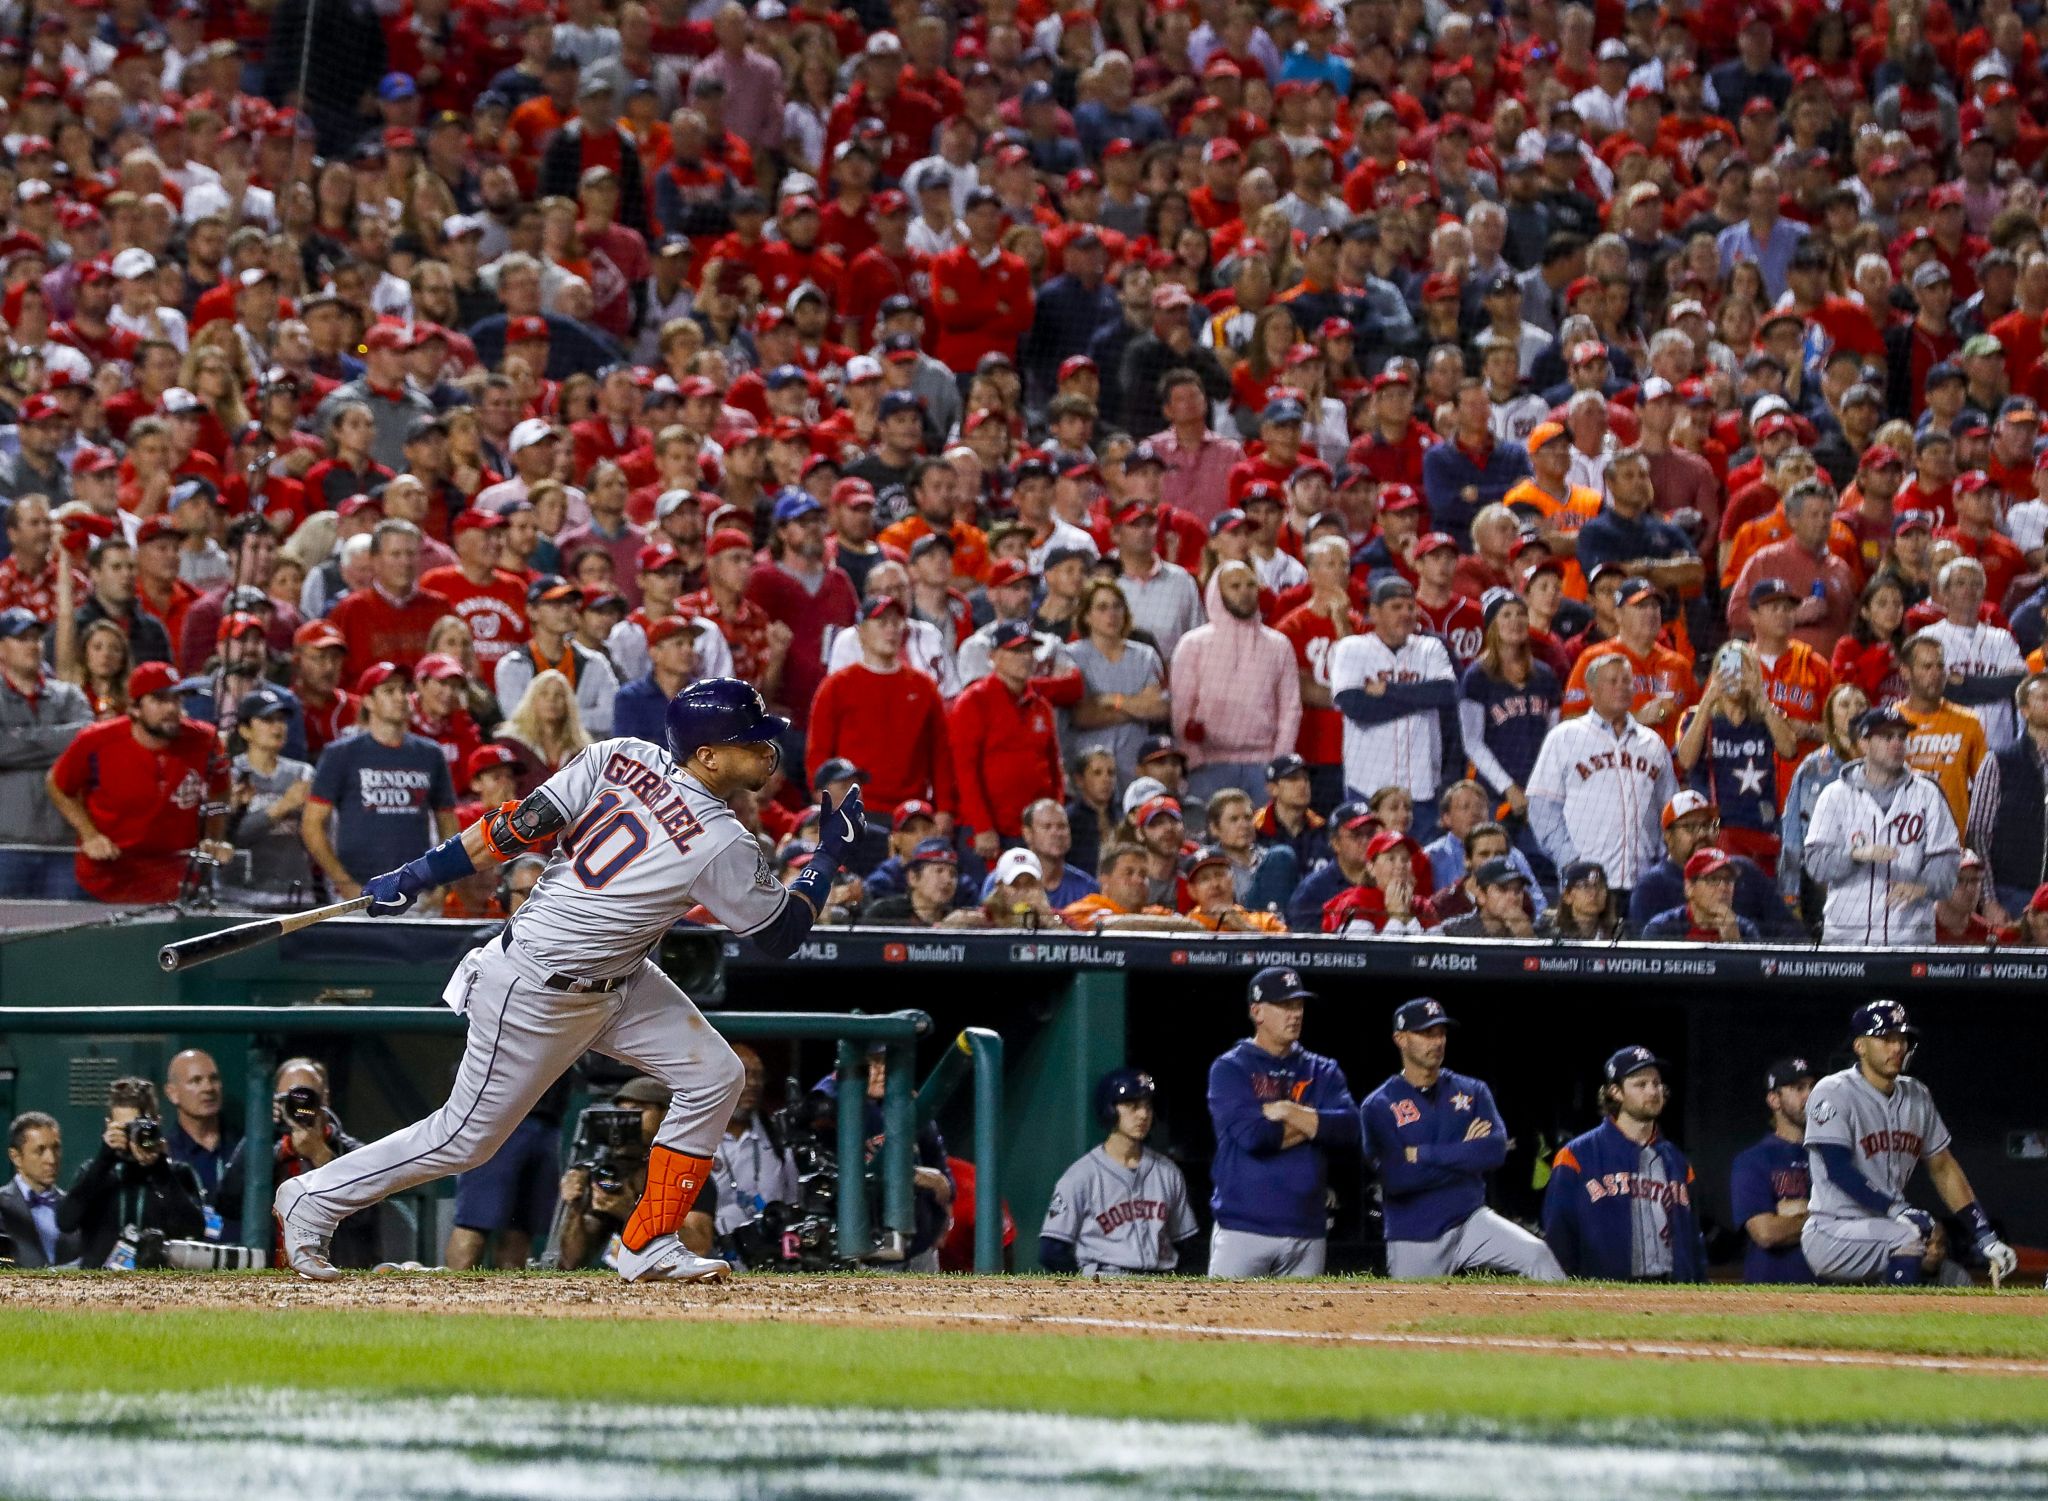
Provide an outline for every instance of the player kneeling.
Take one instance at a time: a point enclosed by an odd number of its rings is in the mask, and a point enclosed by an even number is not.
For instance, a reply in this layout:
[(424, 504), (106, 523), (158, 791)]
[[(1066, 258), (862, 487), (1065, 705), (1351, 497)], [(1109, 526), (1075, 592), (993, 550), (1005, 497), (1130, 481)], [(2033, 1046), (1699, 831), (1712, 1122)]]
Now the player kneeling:
[(1095, 1100), (1098, 1119), (1110, 1130), (1106, 1141), (1070, 1165), (1056, 1184), (1040, 1236), (1040, 1262), (1046, 1270), (1100, 1276), (1172, 1272), (1179, 1266), (1183, 1247), (1199, 1232), (1182, 1173), (1172, 1161), (1143, 1145), (1154, 1125), (1154, 1080), (1142, 1071), (1127, 1068), (1113, 1071), (1098, 1083)]
[(1507, 1154), (1507, 1130), (1485, 1082), (1444, 1069), (1448, 1027), (1456, 1024), (1438, 1001), (1425, 997), (1406, 1002), (1393, 1013), (1393, 1038), (1403, 1066), (1367, 1098), (1361, 1108), (1365, 1139), (1381, 1180), (1390, 1278), (1428, 1278), (1469, 1270), (1504, 1272), (1544, 1281), (1562, 1281), (1565, 1273), (1544, 1241), (1485, 1206), (1485, 1177), (1501, 1166)]
[(1828, 1282), (1916, 1284), (1940, 1270), (1947, 1238), (1931, 1214), (1907, 1205), (1903, 1189), (1923, 1161), (1941, 1199), (1966, 1224), (1996, 1283), (2015, 1272), (2018, 1257), (1995, 1233), (1951, 1148), (1951, 1137), (1924, 1083), (1906, 1074), (1919, 1036), (1899, 1002), (1879, 999), (1858, 1009), (1850, 1019), (1855, 1066), (1825, 1077), (1814, 1087), (1807, 1104), (1805, 1139), (1813, 1179), (1809, 1215), (1801, 1235), (1801, 1249), (1816, 1278)]

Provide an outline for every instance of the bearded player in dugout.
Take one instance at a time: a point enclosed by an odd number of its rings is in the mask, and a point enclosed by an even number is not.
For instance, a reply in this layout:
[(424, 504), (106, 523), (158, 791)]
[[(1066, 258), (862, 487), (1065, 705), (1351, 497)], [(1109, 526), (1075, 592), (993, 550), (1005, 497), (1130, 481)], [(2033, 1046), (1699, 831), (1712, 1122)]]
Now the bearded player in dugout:
[(687, 687), (666, 709), (667, 749), (639, 739), (606, 739), (584, 750), (521, 803), (504, 803), (424, 855), (363, 884), (372, 915), (401, 914), (422, 893), (561, 840), (537, 886), (497, 939), (463, 957), (443, 998), (469, 1021), (466, 1048), (448, 1102), (432, 1116), (279, 1187), (274, 1203), (288, 1263), (304, 1278), (325, 1281), (339, 1277), (324, 1248), (340, 1220), (392, 1193), (487, 1161), (551, 1083), (586, 1050), (596, 1049), (660, 1080), (673, 1094), (649, 1152), (646, 1189), (622, 1232), (615, 1268), (626, 1281), (712, 1281), (728, 1273), (727, 1263), (691, 1253), (677, 1233), (712, 1169), (712, 1155), (745, 1082), (742, 1063), (686, 996), (648, 957), (675, 920), (697, 903), (776, 958), (793, 953), (823, 908), (837, 867), (866, 831), (859, 787), (824, 805), (816, 854), (785, 888), (728, 804), (733, 795), (763, 788), (777, 769), (788, 720), (770, 714), (751, 684), (709, 678)]

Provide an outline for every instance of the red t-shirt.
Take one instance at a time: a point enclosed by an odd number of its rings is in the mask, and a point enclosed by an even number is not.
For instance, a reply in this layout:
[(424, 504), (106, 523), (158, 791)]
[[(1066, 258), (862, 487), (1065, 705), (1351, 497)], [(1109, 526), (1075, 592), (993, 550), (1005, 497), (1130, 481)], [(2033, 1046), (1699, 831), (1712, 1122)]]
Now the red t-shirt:
[(492, 670), (499, 660), (529, 638), (526, 608), (526, 584), (507, 570), (494, 569), (491, 579), (482, 585), (472, 583), (460, 567), (449, 566), (429, 570), (420, 578), (420, 588), (446, 597), (453, 611), (470, 626), (479, 665)]
[(316, 762), (327, 745), (338, 739), (357, 722), (361, 705), (354, 695), (338, 688), (331, 699), (316, 703), (301, 689), (299, 695), (304, 716), (309, 758)]
[(393, 602), (373, 584), (346, 594), (329, 613), (329, 621), (348, 639), (343, 678), (344, 684), (353, 684), (368, 667), (387, 660), (410, 669), (425, 652), (427, 637), (434, 623), (453, 610), (447, 596), (421, 588), (402, 604)]
[(173, 740), (161, 747), (138, 744), (130, 717), (123, 716), (81, 730), (51, 769), (57, 788), (82, 801), (95, 827), (120, 849), (120, 859), (101, 863), (78, 853), (74, 865), (79, 885), (97, 901), (123, 903), (154, 903), (175, 899), (187, 868), (187, 852), (200, 840), (200, 805), (226, 792), (228, 766), (211, 727), (187, 717)]
[(409, 727), (411, 732), (438, 745), (443, 752), (457, 795), (467, 795), (469, 783), (466, 765), (469, 755), (483, 743), (481, 734), (469, 711), (458, 705), (444, 723), (436, 724), (428, 720), (421, 711), (415, 695)]
[[(1293, 645), (1298, 669), (1311, 675), (1314, 682), (1329, 689), (1328, 656), (1337, 638), (1333, 621), (1323, 614), (1304, 605), (1283, 614), (1273, 626)], [(1334, 765), (1342, 762), (1343, 715), (1335, 709), (1312, 707), (1303, 703), (1295, 750), (1312, 765)], [(1361, 634), (1367, 626), (1356, 610), (1351, 612), (1350, 633)]]

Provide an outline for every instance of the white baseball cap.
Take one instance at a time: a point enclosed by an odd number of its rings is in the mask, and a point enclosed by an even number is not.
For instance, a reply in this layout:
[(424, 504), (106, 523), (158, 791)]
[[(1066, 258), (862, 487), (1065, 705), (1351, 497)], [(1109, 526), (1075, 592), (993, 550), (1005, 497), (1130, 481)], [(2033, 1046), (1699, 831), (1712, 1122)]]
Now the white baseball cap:
[(845, 368), (845, 383), (851, 385), (868, 380), (881, 379), (884, 373), (880, 362), (871, 356), (858, 354), (849, 360)]
[(1675, 389), (1669, 381), (1661, 377), (1652, 377), (1642, 384), (1639, 393), (1639, 400), (1644, 403), (1675, 395)]
[(1123, 812), (1127, 817), (1147, 801), (1155, 797), (1170, 796), (1169, 789), (1156, 778), (1145, 776), (1136, 778), (1128, 785), (1123, 794), (1122, 803)]
[(995, 878), (998, 886), (1007, 886), (1022, 876), (1027, 875), (1043, 884), (1043, 871), (1038, 857), (1028, 849), (1014, 848), (1003, 853), (996, 865)]
[(509, 451), (515, 454), (526, 448), (557, 436), (552, 425), (543, 418), (527, 418), (517, 424), (511, 432), (508, 443)]
[(153, 274), (156, 269), (156, 261), (151, 252), (139, 247), (131, 247), (116, 254), (111, 263), (112, 273), (117, 280), (131, 280)]
[(1699, 791), (1692, 789), (1682, 789), (1673, 796), (1664, 809), (1661, 818), (1661, 828), (1668, 829), (1679, 819), (1702, 812), (1712, 813), (1714, 805)]

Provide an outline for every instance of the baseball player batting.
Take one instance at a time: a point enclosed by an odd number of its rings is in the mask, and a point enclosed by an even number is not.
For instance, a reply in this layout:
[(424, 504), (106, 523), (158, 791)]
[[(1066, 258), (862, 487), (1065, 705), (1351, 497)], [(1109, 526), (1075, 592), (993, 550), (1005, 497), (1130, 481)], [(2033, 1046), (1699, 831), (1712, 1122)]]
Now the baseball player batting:
[(1172, 1272), (1179, 1266), (1183, 1247), (1200, 1232), (1189, 1202), (1184, 1176), (1173, 1162), (1144, 1144), (1153, 1128), (1155, 1084), (1149, 1073), (1123, 1067), (1106, 1074), (1096, 1085), (1096, 1117), (1108, 1130), (1107, 1140), (1072, 1163), (1056, 1183), (1040, 1236), (1040, 1262), (1047, 1270), (1101, 1276)]
[(1805, 1136), (1813, 1182), (1808, 1214), (1800, 1246), (1815, 1276), (1822, 1281), (1915, 1284), (1940, 1267), (1944, 1237), (1932, 1214), (1907, 1205), (1903, 1189), (1923, 1161), (1943, 1202), (1967, 1225), (1997, 1284), (2016, 1270), (2017, 1256), (1996, 1234), (1951, 1149), (1951, 1137), (1924, 1083), (1906, 1074), (1919, 1036), (1901, 1003), (1877, 999), (1853, 1013), (1850, 1030), (1857, 1064), (1820, 1080), (1808, 1098)]
[(621, 737), (591, 745), (520, 803), (506, 802), (416, 860), (364, 883), (373, 916), (403, 913), (421, 892), (555, 843), (541, 879), (499, 938), (463, 957), (443, 997), (469, 1020), (467, 1045), (450, 1098), (434, 1115), (280, 1186), (274, 1203), (288, 1264), (304, 1278), (326, 1282), (340, 1275), (325, 1253), (339, 1222), (395, 1192), (487, 1161), (550, 1085), (586, 1050), (595, 1049), (651, 1075), (673, 1092), (648, 1157), (646, 1191), (624, 1228), (613, 1264), (627, 1282), (713, 1280), (728, 1273), (726, 1262), (695, 1256), (676, 1235), (712, 1168), (712, 1155), (745, 1082), (742, 1063), (682, 992), (648, 957), (675, 920), (697, 903), (776, 957), (794, 952), (824, 904), (836, 869), (866, 828), (857, 785), (836, 808), (826, 802), (817, 853), (787, 887), (776, 881), (756, 842), (727, 805), (737, 792), (761, 790), (776, 770), (786, 720), (769, 714), (753, 686), (723, 677), (689, 685), (666, 709), (668, 748)]
[(1485, 1082), (1443, 1068), (1449, 1029), (1456, 1022), (1435, 999), (1420, 997), (1402, 1004), (1393, 1015), (1393, 1039), (1403, 1064), (1361, 1106), (1365, 1136), (1382, 1185), (1389, 1276), (1397, 1279), (1439, 1277), (1473, 1269), (1511, 1273), (1540, 1281), (1564, 1281), (1564, 1272), (1545, 1241), (1485, 1207), (1485, 1177), (1503, 1164), (1507, 1151), (1507, 1129)]

